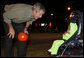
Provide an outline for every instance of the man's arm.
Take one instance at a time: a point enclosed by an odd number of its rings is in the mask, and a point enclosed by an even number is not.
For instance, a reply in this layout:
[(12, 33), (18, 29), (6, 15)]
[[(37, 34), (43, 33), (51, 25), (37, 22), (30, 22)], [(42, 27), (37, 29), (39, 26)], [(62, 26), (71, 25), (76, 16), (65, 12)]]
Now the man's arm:
[(14, 38), (15, 34), (15, 32), (11, 23), (7, 23), (9, 27), (9, 33), (7, 34), (9, 37), (10, 39), (11, 37)]
[(30, 24), (29, 22), (26, 22), (26, 24), (25, 28), (28, 28)]
[(13, 27), (11, 23), (7, 23), (9, 27), (9, 29), (13, 29)]
[(4, 22), (6, 22), (8, 24), (9, 28), (9, 33), (7, 34), (9, 37), (10, 39), (11, 37), (14, 38), (15, 34), (15, 32), (11, 23), (12, 16), (9, 16), (8, 12), (4, 12), (6, 13), (3, 13)]
[(28, 34), (28, 31), (27, 30), (30, 24), (29, 22), (26, 22), (26, 25), (24, 29), (24, 32)]

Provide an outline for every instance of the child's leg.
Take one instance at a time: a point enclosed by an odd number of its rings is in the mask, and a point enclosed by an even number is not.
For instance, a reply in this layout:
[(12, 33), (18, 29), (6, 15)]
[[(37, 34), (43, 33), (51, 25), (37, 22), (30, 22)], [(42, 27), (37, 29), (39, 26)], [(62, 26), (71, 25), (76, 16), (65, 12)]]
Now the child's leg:
[(53, 43), (52, 47), (50, 47), (52, 48), (48, 50), (51, 51), (51, 54), (57, 54), (59, 47), (65, 42), (62, 40), (55, 40)]

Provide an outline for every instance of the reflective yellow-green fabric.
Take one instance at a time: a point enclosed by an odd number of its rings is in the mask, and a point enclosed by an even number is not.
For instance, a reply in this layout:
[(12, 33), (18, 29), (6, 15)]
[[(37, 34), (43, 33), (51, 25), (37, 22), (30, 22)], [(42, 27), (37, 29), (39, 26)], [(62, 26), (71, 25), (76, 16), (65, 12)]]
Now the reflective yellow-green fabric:
[(64, 43), (64, 40), (55, 40), (52, 45), (52, 47), (47, 51), (50, 51), (52, 55), (55, 54), (57, 54), (58, 51), (60, 46)]
[(70, 23), (70, 33), (63, 34), (63, 39), (67, 40), (77, 31), (78, 27), (76, 23)]
[[(55, 40), (52, 45), (52, 47), (47, 51), (51, 52), (52, 55), (56, 55), (58, 51), (60, 46), (64, 43), (64, 40)], [(67, 40), (76, 32), (78, 28), (76, 24), (77, 23), (70, 23), (70, 33), (69, 34), (67, 33), (68, 34), (63, 34), (63, 39)]]

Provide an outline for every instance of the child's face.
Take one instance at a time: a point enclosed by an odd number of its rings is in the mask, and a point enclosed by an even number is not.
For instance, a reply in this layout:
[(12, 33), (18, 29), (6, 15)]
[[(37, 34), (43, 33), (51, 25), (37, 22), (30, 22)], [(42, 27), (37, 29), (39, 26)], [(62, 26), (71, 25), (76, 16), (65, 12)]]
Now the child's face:
[(34, 18), (36, 19), (41, 18), (44, 13), (43, 9), (42, 11), (41, 9), (39, 12), (34, 12)]
[(71, 12), (70, 17), (69, 15), (70, 20), (73, 16), (74, 18), (74, 12)]
[(72, 18), (73, 14), (73, 12), (72, 12), (69, 17), (70, 18)]

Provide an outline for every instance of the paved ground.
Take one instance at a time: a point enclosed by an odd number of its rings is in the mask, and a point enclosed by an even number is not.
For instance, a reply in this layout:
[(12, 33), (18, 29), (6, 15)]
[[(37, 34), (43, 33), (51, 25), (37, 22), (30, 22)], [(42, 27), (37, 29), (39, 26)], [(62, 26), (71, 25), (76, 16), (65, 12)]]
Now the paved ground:
[[(51, 47), (53, 40), (58, 39), (59, 39), (58, 35), (59, 37), (59, 34), (53, 33), (31, 33), (30, 37), (28, 43), (29, 41), (27, 49), (27, 53), (26, 57), (50, 57), (49, 51), (48, 53), (47, 50)], [(14, 52), (15, 58), (17, 56), (17, 52), (16, 45), (14, 45)], [(2, 44), (1, 53), (2, 58), (4, 55), (4, 49)], [(4, 39), (2, 43), (4, 44)]]
[[(62, 38), (61, 37), (61, 35), (56, 33), (31, 33), (29, 40), (28, 47), (27, 45), (27, 50), (26, 57), (51, 57), (48, 51), (47, 51), (51, 46), (54, 40)], [(2, 44), (1, 49), (1, 56), (4, 57), (4, 48), (3, 47), (4, 41), (0, 44)], [(14, 56), (17, 57), (17, 50), (15, 44), (14, 47)], [(3, 39), (2, 38), (2, 40), (3, 40)]]

